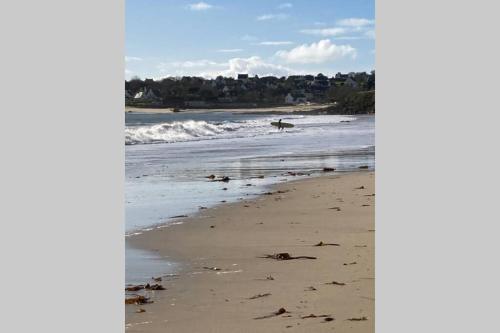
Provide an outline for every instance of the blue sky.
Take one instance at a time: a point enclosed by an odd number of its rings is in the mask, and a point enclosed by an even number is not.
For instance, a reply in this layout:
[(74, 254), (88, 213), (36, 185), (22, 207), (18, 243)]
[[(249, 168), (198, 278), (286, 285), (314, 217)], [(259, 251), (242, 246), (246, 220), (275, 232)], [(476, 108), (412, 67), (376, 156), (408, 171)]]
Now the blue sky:
[(295, 74), (314, 74), (321, 73), (331, 75), (337, 72), (369, 71), (375, 68), (375, 20), (374, 0), (304, 0), (286, 1), (264, 0), (206, 0), (202, 1), (162, 0), (126, 0), (126, 38), (125, 75), (127, 79), (133, 76), (157, 79), (161, 77), (191, 75), (213, 77), (219, 75), (234, 76), (238, 73), (263, 76), (267, 75), (284, 76)]

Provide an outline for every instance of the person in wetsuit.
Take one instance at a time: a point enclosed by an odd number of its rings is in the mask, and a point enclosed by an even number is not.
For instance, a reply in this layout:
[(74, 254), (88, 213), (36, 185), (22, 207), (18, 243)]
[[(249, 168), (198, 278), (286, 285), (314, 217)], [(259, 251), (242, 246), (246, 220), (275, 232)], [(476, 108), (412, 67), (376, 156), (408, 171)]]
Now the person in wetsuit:
[(279, 119), (278, 124), (278, 129), (281, 130), (283, 129), (281, 122), (282, 122), (282, 119)]

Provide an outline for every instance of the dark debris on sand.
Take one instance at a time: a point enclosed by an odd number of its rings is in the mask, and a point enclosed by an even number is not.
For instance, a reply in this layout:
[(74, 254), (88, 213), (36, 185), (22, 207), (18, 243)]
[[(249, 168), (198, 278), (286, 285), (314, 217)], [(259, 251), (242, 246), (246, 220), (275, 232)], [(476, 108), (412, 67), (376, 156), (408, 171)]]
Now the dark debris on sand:
[(261, 294), (258, 294), (248, 298), (249, 300), (250, 298), (250, 300), (259, 298), (266, 297), (271, 295), (271, 293), (265, 293)]
[(328, 285), (330, 284), (333, 285), (345, 286), (347, 284), (345, 283), (334, 281), (330, 282), (324, 283)]
[(292, 256), (288, 253), (279, 253), (275, 254), (267, 254), (258, 258), (267, 258), (279, 260), (283, 260), (302, 259), (317, 259), (317, 257), (309, 256)]
[(281, 315), (281, 314), (288, 313), (288, 311), (284, 308), (283, 307), (277, 310), (277, 311), (272, 313), (272, 314), (267, 315), (254, 318), (255, 319), (263, 319), (270, 318)]
[(322, 241), (320, 241), (320, 242), (314, 245), (315, 246), (340, 246), (340, 244), (336, 243), (325, 243)]
[(148, 299), (150, 298), (141, 295), (137, 295), (125, 299), (125, 304), (130, 305), (130, 304), (134, 304), (138, 305), (151, 303), (153, 302)]

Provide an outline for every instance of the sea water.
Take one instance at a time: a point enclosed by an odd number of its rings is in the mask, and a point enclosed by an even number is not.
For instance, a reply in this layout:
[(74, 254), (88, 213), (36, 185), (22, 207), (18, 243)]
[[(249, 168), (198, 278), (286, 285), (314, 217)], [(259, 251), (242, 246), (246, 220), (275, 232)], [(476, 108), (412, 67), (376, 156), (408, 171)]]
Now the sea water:
[[(125, 185), (126, 215), (125, 225), (127, 237), (147, 229), (167, 226), (178, 221), (173, 216), (194, 214), (201, 206), (210, 207), (224, 200), (229, 202), (244, 198), (249, 198), (265, 191), (269, 185), (291, 179), (298, 179), (288, 173), (304, 173), (319, 174), (324, 167), (333, 167), (339, 171), (357, 170), (362, 164), (374, 169), (374, 116), (249, 114), (206, 111), (208, 112), (159, 114), (137, 113), (127, 113), (125, 133), (126, 155), (125, 161), (126, 173)], [(126, 252), (126, 283), (143, 283), (145, 278), (164, 273), (173, 273), (176, 269), (176, 263), (155, 254), (133, 249), (127, 243)], [(280, 119), (296, 126), (282, 130), (269, 124)], [(231, 179), (228, 183), (210, 181), (206, 177), (212, 175), (227, 176)]]

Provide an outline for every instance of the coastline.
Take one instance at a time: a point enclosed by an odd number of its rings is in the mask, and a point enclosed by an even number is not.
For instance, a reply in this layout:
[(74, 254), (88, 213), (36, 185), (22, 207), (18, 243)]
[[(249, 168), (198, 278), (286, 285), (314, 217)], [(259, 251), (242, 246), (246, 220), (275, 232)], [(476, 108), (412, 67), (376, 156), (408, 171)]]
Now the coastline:
[[(316, 332), (335, 329), (352, 332), (371, 332), (374, 328), (374, 188), (374, 171), (360, 171), (342, 174), (336, 173), (274, 185), (270, 195), (263, 195), (255, 199), (222, 205), (200, 211), (196, 216), (184, 219), (184, 223), (149, 231), (129, 238), (128, 242), (138, 248), (149, 250), (183, 263), (178, 276), (164, 277), (161, 283), (167, 290), (147, 292), (154, 304), (126, 305), (126, 327), (128, 332), (157, 332), (161, 331), (190, 332), (224, 332), (267, 331), (299, 331)], [(293, 256), (314, 256), (318, 259), (276, 260), (258, 256), (286, 252)], [(288, 312), (269, 318), (253, 319), (271, 314), (282, 307)], [(335, 319), (327, 322), (324, 317), (302, 318), (311, 314), (328, 316)], [(337, 243), (341, 246), (313, 246), (321, 241), (325, 243)], [(145, 312), (135, 313), (141, 307)], [(340, 284), (326, 284), (334, 281)]]
[[(179, 113), (188, 113), (211, 112), (222, 112), (245, 113), (284, 113), (307, 112), (317, 111), (332, 106), (332, 104), (312, 104), (308, 105), (292, 105), (288, 106), (266, 107), (237, 108), (210, 108), (198, 109), (194, 108), (184, 109), (180, 108)], [(144, 108), (129, 106), (125, 106), (125, 112), (142, 113), (174, 113), (172, 108)]]

